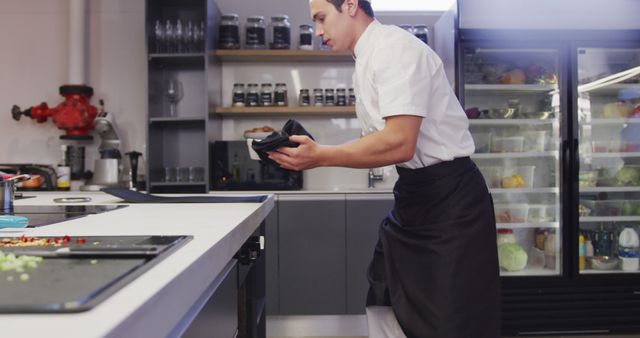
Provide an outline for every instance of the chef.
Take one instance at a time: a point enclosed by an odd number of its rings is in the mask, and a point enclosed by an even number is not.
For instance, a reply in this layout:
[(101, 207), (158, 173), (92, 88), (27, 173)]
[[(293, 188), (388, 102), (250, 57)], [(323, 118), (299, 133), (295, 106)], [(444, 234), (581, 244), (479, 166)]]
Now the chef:
[(306, 136), (291, 136), (290, 140), (300, 144), (297, 148), (281, 148), (268, 155), (285, 169), (302, 170), (324, 166), (367, 168), (395, 165), (399, 176), (394, 188), (395, 205), (380, 225), (378, 242), (367, 274), (370, 284), (367, 300), (367, 315), (370, 337), (500, 337), (500, 296), (495, 224), (492, 200), (482, 176), (470, 156), (474, 151), (474, 143), (468, 128), (468, 120), (447, 80), (441, 60), (428, 46), (404, 30), (376, 21), (369, 0), (310, 0), (310, 7), (317, 34), (335, 51), (351, 51), (355, 60), (354, 86), (357, 98), (356, 112), (363, 129), (363, 137), (348, 143), (335, 146), (320, 145)]

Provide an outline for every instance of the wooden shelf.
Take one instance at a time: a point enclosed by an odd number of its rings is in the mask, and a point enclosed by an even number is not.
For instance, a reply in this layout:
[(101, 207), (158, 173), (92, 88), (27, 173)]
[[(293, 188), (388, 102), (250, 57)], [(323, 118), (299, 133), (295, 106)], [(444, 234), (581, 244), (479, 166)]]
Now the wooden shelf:
[(355, 106), (332, 106), (328, 107), (322, 106), (317, 107), (313, 106), (302, 107), (296, 106), (287, 106), (285, 107), (216, 107), (214, 111), (210, 113), (214, 115), (235, 116), (275, 115), (337, 115), (349, 117), (355, 117)]
[(211, 52), (215, 57), (224, 62), (354, 62), (351, 53), (340, 53), (325, 51), (312, 51), (291, 49), (287, 50), (247, 50), (239, 49), (237, 50), (216, 50)]

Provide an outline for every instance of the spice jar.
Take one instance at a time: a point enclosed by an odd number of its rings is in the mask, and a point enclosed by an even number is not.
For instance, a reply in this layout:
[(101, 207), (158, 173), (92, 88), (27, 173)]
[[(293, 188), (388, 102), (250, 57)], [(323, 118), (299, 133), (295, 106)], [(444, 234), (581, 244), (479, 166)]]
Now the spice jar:
[(249, 83), (247, 87), (246, 101), (246, 105), (249, 106), (254, 107), (259, 105), (260, 99), (259, 89), (258, 84), (254, 83)]
[(279, 15), (271, 18), (271, 49), (290, 49), (291, 35), (290, 25), (287, 15)]
[(251, 16), (247, 18), (247, 22), (245, 28), (245, 48), (250, 49), (266, 49), (266, 27), (263, 16)]
[(307, 24), (304, 24), (299, 26), (299, 49), (306, 50), (313, 50), (313, 30), (312, 26)]
[(300, 91), (298, 101), (299, 106), (309, 106), (311, 101), (309, 90), (310, 89), (300, 89)]
[(236, 83), (233, 87), (232, 100), (232, 105), (240, 107), (241, 106), (245, 106), (246, 97), (245, 92), (245, 88), (244, 84), (240, 83)]
[(500, 228), (502, 229), (497, 229), (497, 244), (498, 246), (502, 244), (509, 243), (515, 244), (517, 241), (512, 229), (504, 228)]
[(356, 103), (356, 98), (354, 88), (349, 88), (348, 91), (348, 105), (350, 106), (354, 106)]
[(418, 24), (414, 26), (414, 31), (413, 33), (417, 38), (421, 40), (426, 44), (428, 44), (428, 30), (426, 25), (422, 24)]
[(225, 14), (221, 16), (219, 28), (219, 37), (218, 48), (223, 49), (240, 49), (239, 26), (239, 16), (236, 14)]
[(280, 106), (287, 106), (288, 104), (288, 98), (286, 84), (284, 83), (276, 83), (275, 87), (274, 96), (274, 101), (275, 105)]
[(325, 93), (324, 104), (326, 106), (335, 106), (335, 93), (334, 89), (325, 89)]
[(336, 91), (336, 105), (339, 106), (345, 106), (347, 105), (347, 101), (346, 90), (345, 88), (338, 88)]
[(407, 31), (408, 32), (413, 34), (413, 29), (412, 25), (408, 24), (399, 24), (401, 25), (397, 25), (401, 28)]
[(260, 96), (260, 105), (263, 106), (272, 106), (273, 104), (273, 92), (272, 85), (269, 83), (264, 83), (261, 85)]
[(323, 89), (319, 88), (315, 88), (313, 92), (314, 105), (317, 106), (323, 106), (324, 104), (324, 94)]

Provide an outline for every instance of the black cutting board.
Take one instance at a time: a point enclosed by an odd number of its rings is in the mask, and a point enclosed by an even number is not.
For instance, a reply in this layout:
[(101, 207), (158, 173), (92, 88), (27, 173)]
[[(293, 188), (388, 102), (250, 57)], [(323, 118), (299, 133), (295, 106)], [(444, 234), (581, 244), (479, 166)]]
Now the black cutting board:
[[(86, 259), (46, 258), (35, 268), (27, 268), (21, 273), (13, 271), (0, 271), (0, 313), (49, 312), (75, 312), (87, 310), (95, 305), (109, 294), (115, 291), (113, 285), (123, 281), (135, 270), (145, 264), (146, 259)], [(19, 278), (22, 273), (28, 274), (30, 279), (23, 281)], [(9, 281), (8, 276), (13, 276), (13, 280)]]

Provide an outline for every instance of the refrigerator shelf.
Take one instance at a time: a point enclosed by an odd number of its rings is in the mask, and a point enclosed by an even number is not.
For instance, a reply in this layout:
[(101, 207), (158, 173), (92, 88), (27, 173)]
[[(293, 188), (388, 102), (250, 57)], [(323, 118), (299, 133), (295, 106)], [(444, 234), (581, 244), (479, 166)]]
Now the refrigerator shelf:
[(516, 158), (528, 158), (551, 157), (558, 158), (559, 154), (557, 151), (546, 151), (544, 152), (516, 152), (494, 153), (480, 153), (471, 155), (471, 159), (493, 159)]
[(544, 93), (558, 90), (558, 86), (554, 84), (545, 85), (531, 84), (513, 85), (511, 84), (465, 84), (465, 91), (502, 92), (521, 92), (540, 93)]
[(617, 83), (619, 84), (614, 84), (604, 87), (596, 89), (589, 90), (588, 92), (591, 94), (610, 95), (617, 96), (620, 90), (627, 89), (636, 89), (640, 90), (640, 83)]
[[(559, 222), (537, 222), (535, 223), (531, 222), (526, 223), (496, 223), (496, 229), (502, 229), (506, 228), (511, 229), (519, 229), (540, 228), (553, 228), (555, 229), (559, 228)], [(640, 220), (640, 216), (636, 219)]]
[(500, 272), (500, 277), (511, 276), (556, 276), (560, 274), (560, 271), (556, 269), (534, 268), (528, 268), (528, 267), (520, 271), (509, 272), (502, 270)]
[(589, 125), (613, 125), (636, 124), (640, 124), (640, 118), (592, 118), (590, 122), (581, 120), (580, 123), (582, 126)]
[(640, 157), (640, 152), (606, 152), (596, 153), (590, 152), (592, 153), (582, 154), (580, 157), (584, 159), (595, 158), (633, 158)]
[(582, 271), (580, 271), (580, 274), (635, 274), (640, 273), (640, 270), (636, 271), (627, 271), (619, 269), (613, 270), (602, 270), (586, 269)]
[(498, 126), (502, 125), (509, 126), (520, 126), (525, 125), (529, 126), (534, 125), (552, 125), (558, 122), (557, 117), (552, 119), (470, 119), (469, 122), (471, 126), (477, 125)]
[(580, 193), (589, 193), (610, 192), (640, 192), (640, 186), (629, 186), (625, 187), (581, 187), (580, 189)]
[[(555, 187), (551, 187), (549, 188), (531, 188), (515, 189), (511, 189), (495, 188), (489, 189), (491, 194), (517, 194), (515, 193), (522, 194), (534, 193), (551, 194), (559, 194), (559, 188)], [(637, 190), (640, 191), (640, 189)]]
[(583, 217), (579, 218), (580, 223), (603, 222), (631, 222), (640, 221), (640, 216), (587, 216)]

